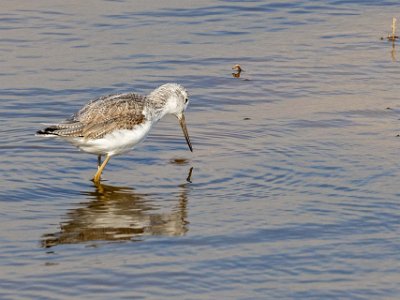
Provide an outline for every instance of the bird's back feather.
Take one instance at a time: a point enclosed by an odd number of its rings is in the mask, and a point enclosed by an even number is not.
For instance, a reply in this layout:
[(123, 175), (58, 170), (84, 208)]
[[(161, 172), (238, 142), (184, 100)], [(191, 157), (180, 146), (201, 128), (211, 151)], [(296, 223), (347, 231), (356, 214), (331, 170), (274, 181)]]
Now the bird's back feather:
[(38, 135), (69, 137), (81, 137), (93, 139), (98, 139), (111, 132), (118, 129), (131, 129), (144, 121), (145, 117), (143, 111), (145, 105), (146, 97), (132, 93), (127, 94), (123, 94), (104, 96), (93, 100), (87, 104), (70, 118), (58, 124), (51, 125), (41, 130), (37, 131)]

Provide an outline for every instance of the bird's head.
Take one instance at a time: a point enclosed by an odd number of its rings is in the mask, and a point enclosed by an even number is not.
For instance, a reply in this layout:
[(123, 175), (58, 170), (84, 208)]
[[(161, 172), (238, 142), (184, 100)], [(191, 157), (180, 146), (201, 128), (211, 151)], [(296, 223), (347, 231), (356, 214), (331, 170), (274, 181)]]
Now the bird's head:
[(184, 113), (189, 103), (189, 98), (188, 93), (184, 87), (178, 84), (174, 83), (168, 83), (161, 86), (152, 92), (149, 97), (153, 103), (157, 106), (161, 106), (161, 117), (167, 114), (171, 114), (175, 115), (178, 119), (182, 128), (184, 135), (190, 150), (193, 152), (192, 146), (189, 137), (188, 131), (186, 125)]

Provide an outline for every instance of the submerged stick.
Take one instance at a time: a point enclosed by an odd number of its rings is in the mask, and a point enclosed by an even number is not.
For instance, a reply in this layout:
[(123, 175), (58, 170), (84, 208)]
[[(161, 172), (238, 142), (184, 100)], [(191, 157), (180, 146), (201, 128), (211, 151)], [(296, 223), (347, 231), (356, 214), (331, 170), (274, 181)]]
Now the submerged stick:
[(392, 36), (395, 36), (396, 29), (396, 25), (397, 19), (394, 17), (393, 16), (392, 23)]
[(394, 17), (393, 16), (392, 23), (392, 34), (387, 37), (388, 40), (390, 41), (394, 41), (400, 37), (396, 36), (396, 27), (397, 19)]

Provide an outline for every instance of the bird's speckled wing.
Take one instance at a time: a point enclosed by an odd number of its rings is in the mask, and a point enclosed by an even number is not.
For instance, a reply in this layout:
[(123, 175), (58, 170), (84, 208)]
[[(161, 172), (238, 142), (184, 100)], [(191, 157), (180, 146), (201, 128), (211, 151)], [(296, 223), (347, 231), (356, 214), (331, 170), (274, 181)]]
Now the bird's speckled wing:
[(104, 96), (91, 101), (69, 119), (59, 124), (50, 126), (43, 131), (44, 134), (50, 134), (67, 137), (81, 137), (93, 139), (98, 139), (115, 130), (120, 129), (131, 129), (145, 120), (143, 113), (143, 109), (145, 104), (146, 97), (132, 93), (124, 94)]

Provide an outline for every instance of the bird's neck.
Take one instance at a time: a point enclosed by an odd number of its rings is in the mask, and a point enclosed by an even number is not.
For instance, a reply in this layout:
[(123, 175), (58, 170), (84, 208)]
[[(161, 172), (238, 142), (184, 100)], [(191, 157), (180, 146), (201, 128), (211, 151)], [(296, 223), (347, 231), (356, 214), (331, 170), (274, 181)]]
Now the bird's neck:
[(165, 110), (166, 99), (163, 99), (163, 97), (159, 97), (159, 94), (157, 97), (153, 97), (151, 93), (146, 99), (145, 106), (145, 112), (147, 116), (148, 119), (155, 122), (159, 120), (165, 116), (167, 112)]

